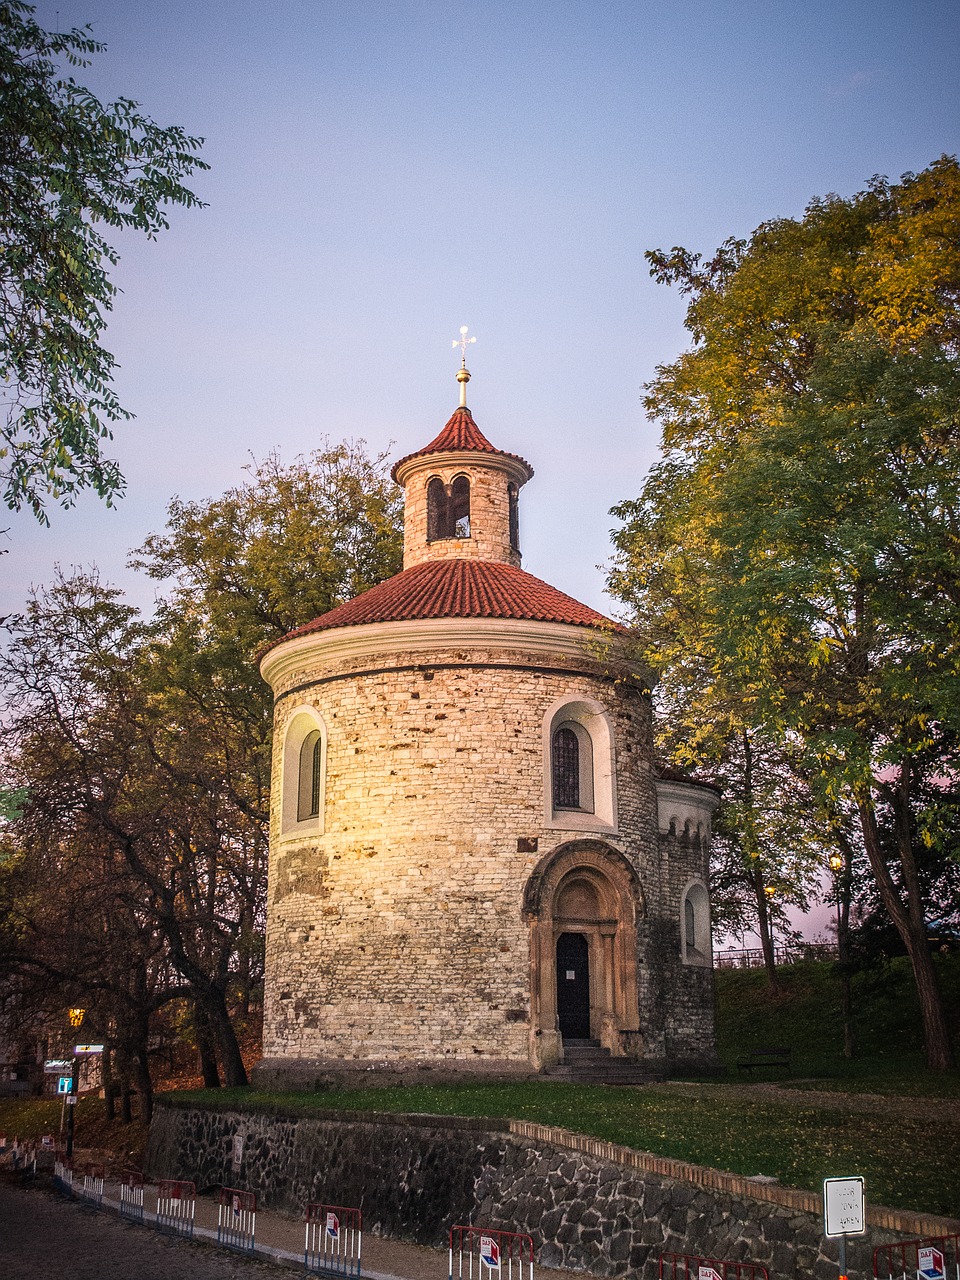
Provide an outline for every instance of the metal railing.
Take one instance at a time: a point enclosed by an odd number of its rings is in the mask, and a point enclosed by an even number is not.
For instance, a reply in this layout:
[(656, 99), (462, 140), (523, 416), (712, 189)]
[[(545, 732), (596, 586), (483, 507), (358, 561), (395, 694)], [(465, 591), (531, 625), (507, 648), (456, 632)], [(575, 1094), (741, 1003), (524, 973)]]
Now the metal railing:
[(256, 1197), (254, 1193), (223, 1187), (219, 1196), (217, 1238), (218, 1243), (243, 1252), (253, 1253), (255, 1243)]
[(341, 1277), (359, 1277), (361, 1272), (362, 1219), (360, 1209), (314, 1203), (306, 1206), (305, 1225), (304, 1265), (309, 1273)]

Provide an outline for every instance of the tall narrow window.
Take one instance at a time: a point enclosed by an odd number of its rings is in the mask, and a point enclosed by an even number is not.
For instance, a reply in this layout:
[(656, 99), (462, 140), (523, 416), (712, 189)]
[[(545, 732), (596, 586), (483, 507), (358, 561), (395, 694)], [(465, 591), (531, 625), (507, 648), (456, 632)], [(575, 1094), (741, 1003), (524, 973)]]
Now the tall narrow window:
[(515, 551), (519, 552), (518, 488), (516, 484), (511, 482), (507, 487), (509, 507), (509, 533), (510, 547)]
[(685, 899), (684, 903), (685, 919), (686, 947), (688, 954), (697, 948), (696, 925), (696, 913), (694, 903), (689, 893)]
[(555, 808), (579, 809), (580, 805), (580, 745), (576, 732), (568, 725), (561, 725), (555, 732), (553, 738), (552, 766), (553, 780), (553, 803)]
[(710, 933), (709, 900), (707, 889), (702, 882), (692, 882), (683, 893), (681, 909), (681, 953), (683, 961), (688, 964), (707, 966), (711, 964), (711, 946)]
[(318, 816), (320, 807), (321, 785), (322, 739), (320, 732), (315, 730), (305, 736), (300, 749), (297, 819), (301, 821)]
[(461, 475), (455, 478), (451, 487), (450, 502), (450, 514), (449, 523), (452, 528), (452, 536), (459, 538), (467, 538), (471, 537), (470, 516), (470, 483), (466, 476)]
[(440, 540), (450, 536), (448, 529), (448, 498), (445, 486), (440, 478), (432, 477), (427, 486), (427, 541), (431, 542)]

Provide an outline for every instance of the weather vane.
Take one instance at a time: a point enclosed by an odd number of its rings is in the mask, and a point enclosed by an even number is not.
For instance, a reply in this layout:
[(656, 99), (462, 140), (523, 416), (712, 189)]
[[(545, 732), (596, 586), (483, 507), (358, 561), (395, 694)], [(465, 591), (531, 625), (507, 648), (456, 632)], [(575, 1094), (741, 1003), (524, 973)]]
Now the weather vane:
[(467, 339), (468, 326), (463, 325), (460, 329), (460, 338), (452, 341), (452, 348), (461, 347), (461, 367), (457, 374), (457, 379), (460, 384), (460, 407), (466, 407), (466, 385), (470, 378), (470, 374), (466, 367), (465, 358), (467, 345), (478, 341), (475, 335)]

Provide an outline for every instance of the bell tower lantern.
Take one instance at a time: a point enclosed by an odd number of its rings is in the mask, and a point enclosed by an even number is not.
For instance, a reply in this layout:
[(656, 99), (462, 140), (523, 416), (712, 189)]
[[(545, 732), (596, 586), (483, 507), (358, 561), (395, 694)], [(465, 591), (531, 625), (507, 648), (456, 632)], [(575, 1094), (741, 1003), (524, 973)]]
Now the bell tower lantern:
[(479, 430), (466, 403), (466, 385), (471, 375), (463, 364), (457, 375), (461, 390), (461, 402), (438, 436), (424, 448), (401, 459), (392, 469), (392, 476), (405, 490), (404, 570), (426, 561), (450, 559), (478, 559), (520, 566), (518, 499), (520, 487), (534, 475), (531, 466), (519, 456), (496, 449)]

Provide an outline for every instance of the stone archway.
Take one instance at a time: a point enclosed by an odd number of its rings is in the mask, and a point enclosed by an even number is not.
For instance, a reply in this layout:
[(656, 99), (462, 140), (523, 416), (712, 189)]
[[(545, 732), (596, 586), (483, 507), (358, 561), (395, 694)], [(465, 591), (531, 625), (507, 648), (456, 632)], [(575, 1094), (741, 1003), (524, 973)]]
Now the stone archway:
[(557, 968), (558, 942), (571, 934), (585, 939), (589, 989), (589, 1034), (616, 1056), (639, 1056), (641, 1046), (638, 1001), (636, 920), (644, 915), (643, 897), (635, 870), (621, 853), (601, 840), (587, 839), (563, 844), (544, 859), (532, 873), (525, 892), (524, 908), (531, 927), (531, 1057), (538, 1067), (559, 1061), (563, 1049), (558, 1004), (558, 985), (564, 977)]

